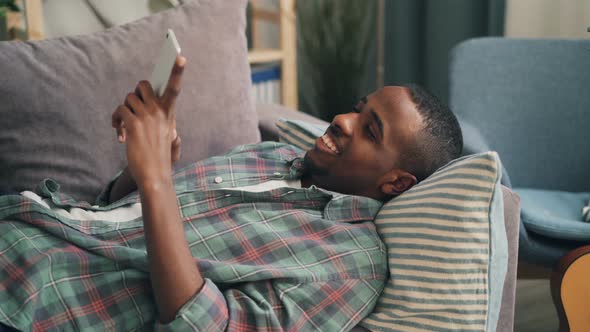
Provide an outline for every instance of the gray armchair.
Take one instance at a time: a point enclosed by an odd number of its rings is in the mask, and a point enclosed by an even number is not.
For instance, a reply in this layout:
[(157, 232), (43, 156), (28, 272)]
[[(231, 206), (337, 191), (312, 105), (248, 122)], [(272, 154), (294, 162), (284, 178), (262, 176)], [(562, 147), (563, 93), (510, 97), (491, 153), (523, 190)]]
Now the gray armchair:
[[(590, 200), (590, 178), (587, 170), (590, 163), (590, 140), (587, 135), (590, 124), (590, 40), (532, 40), (497, 38), (483, 38), (466, 41), (452, 50), (450, 66), (450, 106), (464, 125), (473, 129), (463, 132), (468, 152), (491, 149), (498, 151), (505, 167), (503, 183), (512, 186), (521, 198), (520, 260), (526, 263), (549, 268), (564, 254), (574, 248), (590, 242), (590, 224), (582, 221), (581, 208)], [(472, 142), (480, 142), (473, 147)]]

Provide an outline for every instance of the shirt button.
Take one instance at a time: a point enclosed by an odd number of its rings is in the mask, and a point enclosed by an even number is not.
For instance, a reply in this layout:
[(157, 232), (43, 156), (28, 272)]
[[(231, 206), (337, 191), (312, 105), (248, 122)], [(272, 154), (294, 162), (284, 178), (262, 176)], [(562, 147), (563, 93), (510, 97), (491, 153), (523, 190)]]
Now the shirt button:
[(45, 182), (46, 185), (48, 190), (51, 192), (56, 192), (59, 190), (60, 186), (58, 183), (51, 179), (47, 179)]
[(222, 182), (223, 181), (222, 177), (218, 176), (214, 178), (214, 182), (218, 184)]

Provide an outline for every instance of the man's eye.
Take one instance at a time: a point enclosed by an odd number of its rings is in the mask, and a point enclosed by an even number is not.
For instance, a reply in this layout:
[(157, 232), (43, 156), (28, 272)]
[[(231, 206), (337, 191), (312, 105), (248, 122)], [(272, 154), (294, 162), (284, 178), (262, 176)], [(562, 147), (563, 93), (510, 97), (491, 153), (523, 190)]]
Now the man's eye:
[(370, 126), (366, 126), (367, 137), (368, 137), (371, 141), (376, 142), (376, 137), (373, 133), (370, 128)]

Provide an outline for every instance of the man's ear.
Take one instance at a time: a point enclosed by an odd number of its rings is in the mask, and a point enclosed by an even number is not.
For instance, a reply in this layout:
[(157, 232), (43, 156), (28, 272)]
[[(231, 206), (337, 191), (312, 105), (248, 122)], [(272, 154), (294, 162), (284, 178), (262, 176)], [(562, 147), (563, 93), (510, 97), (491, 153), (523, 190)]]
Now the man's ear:
[(400, 169), (393, 169), (384, 175), (381, 179), (379, 186), (382, 193), (386, 195), (395, 196), (399, 195), (409, 189), (417, 183), (416, 177), (410, 173)]

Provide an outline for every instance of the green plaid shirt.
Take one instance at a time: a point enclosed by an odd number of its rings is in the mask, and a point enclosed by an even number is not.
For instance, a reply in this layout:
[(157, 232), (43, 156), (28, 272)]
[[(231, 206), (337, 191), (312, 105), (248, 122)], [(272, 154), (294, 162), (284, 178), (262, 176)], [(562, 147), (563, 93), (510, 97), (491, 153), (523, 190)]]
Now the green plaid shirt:
[[(262, 192), (221, 189), (255, 184), (274, 179), (294, 180), (301, 177), (303, 151), (283, 143), (266, 142), (236, 147), (224, 156), (212, 157), (174, 172), (174, 182), (186, 236), (195, 261), (206, 281), (204, 287), (180, 309), (175, 320), (165, 325), (159, 325), (149, 277), (142, 218), (121, 222), (101, 220), (83, 221), (68, 219), (21, 195), (0, 195), (0, 322), (24, 330), (124, 330), (225, 331), (344, 331), (352, 328), (371, 311), (383, 287), (387, 276), (385, 248), (372, 221), (381, 206), (381, 202), (365, 197), (338, 194), (312, 186), (308, 188), (280, 188)], [(104, 189), (94, 206), (61, 193), (55, 181), (47, 179), (38, 186), (37, 193), (62, 208), (79, 207), (96, 211), (110, 210), (140, 202), (136, 191), (110, 205), (105, 202), (113, 182)]]

